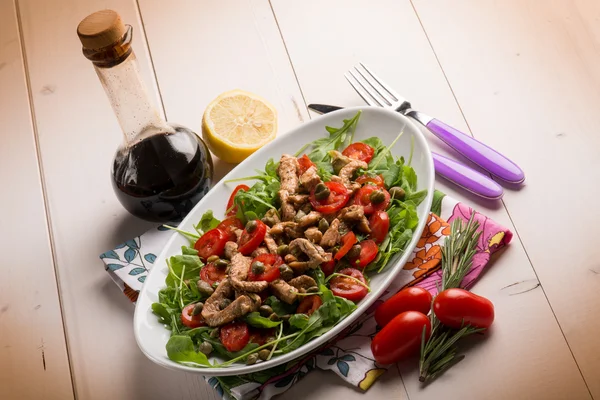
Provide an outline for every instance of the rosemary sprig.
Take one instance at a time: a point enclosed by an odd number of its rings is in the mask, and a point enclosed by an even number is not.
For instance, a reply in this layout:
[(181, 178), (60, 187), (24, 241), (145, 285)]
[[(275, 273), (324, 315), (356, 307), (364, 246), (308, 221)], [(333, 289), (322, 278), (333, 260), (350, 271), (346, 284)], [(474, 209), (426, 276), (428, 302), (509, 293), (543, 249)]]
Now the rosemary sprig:
[[(425, 328), (423, 331), (419, 364), (420, 374), (419, 381), (424, 382), (432, 380), (463, 359), (464, 355), (457, 356), (457, 349), (455, 345), (459, 340), (474, 333), (481, 332), (484, 328), (476, 328), (468, 325), (459, 330), (451, 329), (443, 326), (436, 317), (432, 309), (430, 316), (432, 328), (430, 338), (425, 341)], [(442, 282), (440, 292), (447, 289), (460, 287), (461, 282), (471, 267), (477, 244), (481, 233), (477, 231), (479, 225), (472, 215), (466, 225), (458, 218), (452, 222), (450, 235), (446, 237), (442, 252), (441, 268), (442, 272)]]

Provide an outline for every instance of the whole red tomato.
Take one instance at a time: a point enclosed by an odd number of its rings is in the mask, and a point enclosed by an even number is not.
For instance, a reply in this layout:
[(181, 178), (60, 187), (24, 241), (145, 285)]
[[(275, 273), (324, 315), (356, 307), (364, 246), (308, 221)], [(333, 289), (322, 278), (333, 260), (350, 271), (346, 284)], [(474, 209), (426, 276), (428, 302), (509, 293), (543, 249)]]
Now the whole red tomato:
[(488, 328), (492, 323), (494, 319), (494, 307), (490, 300), (462, 289), (455, 288), (448, 289), (438, 294), (433, 303), (433, 310), (436, 316), (442, 324), (452, 328), (459, 329), (464, 325), (470, 325), (479, 328)]
[(410, 287), (400, 291), (380, 305), (375, 312), (375, 319), (378, 325), (382, 327), (386, 325), (396, 316), (406, 311), (418, 311), (426, 315), (427, 315), (431, 308), (432, 296), (426, 289), (419, 287)]
[(418, 353), (420, 349), (423, 331), (425, 328), (425, 341), (429, 338), (431, 331), (431, 324), (429, 318), (423, 313), (416, 311), (405, 311), (395, 317), (380, 331), (375, 336), (371, 344), (371, 350), (376, 361), (381, 364), (392, 364)]

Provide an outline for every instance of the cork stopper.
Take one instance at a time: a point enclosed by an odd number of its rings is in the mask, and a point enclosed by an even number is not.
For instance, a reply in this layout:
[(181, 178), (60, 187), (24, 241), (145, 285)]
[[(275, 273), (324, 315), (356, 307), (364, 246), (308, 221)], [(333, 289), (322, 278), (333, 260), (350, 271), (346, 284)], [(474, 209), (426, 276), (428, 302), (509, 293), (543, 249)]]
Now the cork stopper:
[(83, 19), (78, 26), (77, 31), (79, 37), (84, 48), (91, 49), (100, 49), (111, 45), (119, 41), (126, 33), (127, 29), (118, 13), (112, 10), (101, 10), (90, 15)]

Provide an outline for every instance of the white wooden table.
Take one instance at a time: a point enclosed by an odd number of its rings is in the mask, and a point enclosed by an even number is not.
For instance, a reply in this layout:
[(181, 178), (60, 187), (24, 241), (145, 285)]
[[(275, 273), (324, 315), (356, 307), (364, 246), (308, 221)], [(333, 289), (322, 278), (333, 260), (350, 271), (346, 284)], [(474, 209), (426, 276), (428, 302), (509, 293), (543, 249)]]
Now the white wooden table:
[[(113, 194), (109, 178), (109, 164), (121, 137), (119, 127), (90, 62), (82, 56), (75, 26), (86, 15), (101, 8), (115, 8), (134, 29), (134, 45), (144, 77), (169, 120), (199, 130), (204, 106), (219, 93), (237, 87), (263, 95), (278, 107), (281, 133), (313, 117), (305, 107), (310, 101), (351, 106), (363, 104), (343, 78), (343, 72), (359, 61), (367, 63), (422, 110), (466, 131), (515, 160), (526, 171), (527, 183), (520, 189), (507, 189), (503, 203), (484, 203), (439, 180), (438, 188), (473, 205), (516, 232), (514, 241), (473, 289), (496, 303), (497, 320), (490, 338), (470, 348), (466, 359), (426, 389), (419, 386), (415, 370), (404, 366), (391, 370), (368, 392), (369, 396), (398, 399), (600, 399), (600, 248), (598, 241), (600, 178), (600, 3), (596, 0), (295, 0), (170, 0), (0, 0), (0, 209), (4, 212), (0, 244), (0, 399), (217, 399), (200, 376), (169, 371), (150, 363), (136, 347), (132, 330), (133, 307), (104, 273), (98, 254), (152, 226), (128, 216)], [(367, 398), (328, 372), (313, 372), (282, 396), (291, 399), (322, 398)], [(431, 136), (432, 149), (451, 154)], [(219, 178), (231, 168), (217, 161)]]

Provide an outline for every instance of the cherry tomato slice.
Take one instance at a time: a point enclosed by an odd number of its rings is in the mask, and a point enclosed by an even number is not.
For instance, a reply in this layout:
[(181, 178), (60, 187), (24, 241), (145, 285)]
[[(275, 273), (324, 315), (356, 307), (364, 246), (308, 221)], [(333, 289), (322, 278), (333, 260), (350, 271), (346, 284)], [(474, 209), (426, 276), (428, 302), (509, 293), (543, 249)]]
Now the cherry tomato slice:
[(433, 311), (442, 324), (452, 328), (459, 329), (464, 325), (470, 325), (479, 328), (488, 328), (493, 322), (495, 316), (493, 304), (487, 299), (462, 289), (455, 288), (445, 290), (437, 295), (433, 303)]
[(335, 260), (339, 260), (345, 256), (352, 247), (357, 241), (355, 234), (351, 231), (347, 233), (341, 238), (342, 244), (341, 248), (339, 249), (335, 255)]
[[(264, 281), (271, 282), (280, 278), (280, 272), (279, 267), (283, 262), (281, 257), (277, 255), (266, 253), (268, 254), (261, 254), (253, 259), (249, 267), (248, 276), (248, 281)], [(263, 273), (258, 274), (254, 274), (253, 271), (252, 264), (257, 261), (263, 263), (265, 268)]]
[(237, 212), (237, 206), (234, 206), (234, 200), (235, 196), (239, 190), (241, 190), (245, 191), (249, 190), (249, 186), (248, 186), (244, 184), (239, 184), (241, 185), (236, 186), (231, 194), (227, 204), (226, 211), (226, 216), (235, 216)]
[(255, 229), (250, 234), (245, 228), (238, 242), (238, 248), (239, 252), (246, 256), (250, 255), (263, 241), (267, 231), (267, 227), (262, 221), (257, 219), (258, 220), (254, 220), (257, 224)]
[[(364, 211), (365, 215), (370, 215), (376, 211), (380, 211), (384, 210), (388, 207), (390, 200), (390, 195), (388, 191), (383, 188), (378, 187), (373, 185), (365, 185), (357, 192), (354, 198), (354, 204), (361, 205), (364, 207)], [(383, 202), (376, 204), (371, 203), (370, 195), (375, 191), (380, 191), (384, 193), (385, 198)]]
[(226, 242), (228, 241), (228, 234), (227, 234), (221, 230), (215, 228), (206, 232), (198, 239), (194, 245), (194, 248), (198, 251), (198, 255), (201, 259), (205, 260), (209, 257), (215, 255), (220, 256), (223, 254)]
[(224, 232), (228, 235), (228, 241), (236, 241), (237, 237), (234, 231), (237, 229), (243, 229), (244, 227), (243, 223), (238, 218), (234, 216), (230, 216), (223, 220), (216, 228)]
[(370, 146), (364, 143), (358, 142), (351, 144), (342, 151), (342, 154), (348, 157), (359, 160), (369, 163), (373, 157), (375, 150)]
[[(330, 288), (334, 295), (345, 298), (353, 302), (357, 302), (365, 297), (368, 292), (367, 288), (354, 280), (347, 277), (340, 276), (336, 276), (330, 280)], [(357, 279), (366, 285), (366, 281), (362, 273), (358, 269), (352, 268), (346, 268), (339, 271), (340, 274), (347, 275)]]
[(250, 336), (249, 341), (257, 344), (261, 346), (265, 344), (269, 341), (274, 339), (275, 335), (275, 329), (272, 328), (268, 329), (263, 329), (259, 328), (249, 327), (250, 332)]
[(296, 313), (305, 314), (309, 316), (313, 314), (323, 303), (321, 297), (317, 295), (312, 295), (303, 298), (297, 308)]
[(314, 193), (316, 188), (313, 188), (309, 197), (311, 204), (315, 210), (324, 214), (329, 214), (337, 211), (344, 207), (348, 201), (350, 195), (347, 189), (343, 184), (336, 182), (330, 182), (332, 181), (324, 183), (330, 191), (329, 197), (323, 200), (317, 200)]
[(429, 319), (425, 314), (415, 311), (406, 311), (396, 316), (380, 331), (374, 337), (371, 344), (371, 348), (374, 358), (378, 363), (387, 365), (395, 363), (413, 355), (418, 354), (421, 344), (423, 330), (425, 327), (425, 340), (429, 338), (431, 331), (431, 324)]
[(181, 318), (181, 322), (186, 326), (190, 328), (195, 328), (206, 325), (205, 321), (201, 314), (198, 314), (194, 316), (192, 314), (195, 304), (190, 304), (182, 310)]
[(369, 263), (373, 261), (376, 257), (379, 249), (376, 243), (372, 240), (368, 239), (360, 242), (359, 244), (361, 248), (360, 255), (357, 257), (350, 260), (352, 266), (361, 268), (362, 269), (366, 267)]
[(299, 175), (301, 175), (312, 166), (316, 166), (315, 165), (305, 153), (302, 157), (298, 158), (299, 168)]
[(380, 175), (373, 176), (365, 175), (360, 175), (356, 180), (356, 182), (362, 185), (367, 184), (372, 184), (379, 187), (384, 188), (385, 188), (385, 183), (383, 177)]
[(200, 278), (212, 286), (216, 283), (221, 281), (226, 278), (227, 274), (226, 273), (226, 269), (217, 267), (214, 263), (209, 263), (203, 267), (200, 271)]
[(248, 343), (250, 339), (250, 335), (248, 327), (245, 322), (233, 322), (221, 327), (220, 332), (220, 339), (222, 343), (228, 351), (232, 352), (236, 352), (242, 350)]
[(385, 239), (389, 231), (390, 224), (389, 217), (386, 211), (375, 211), (369, 219), (369, 226), (371, 230), (370, 236), (377, 244), (381, 244)]
[(320, 267), (326, 277), (334, 273), (335, 269), (335, 261), (336, 260), (332, 259), (331, 260), (322, 264), (321, 265)]
[(431, 309), (432, 297), (431, 293), (425, 289), (420, 287), (410, 287), (402, 290), (387, 300), (376, 309), (374, 316), (377, 323), (380, 327), (384, 327), (386, 325), (396, 316), (406, 311), (417, 311), (427, 315), (430, 309)]

